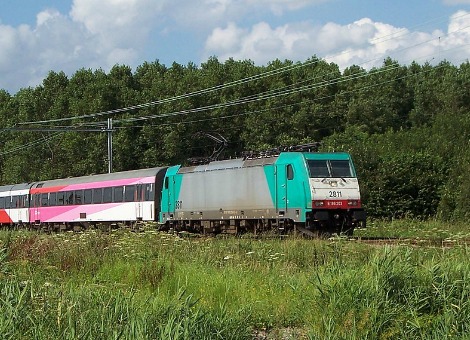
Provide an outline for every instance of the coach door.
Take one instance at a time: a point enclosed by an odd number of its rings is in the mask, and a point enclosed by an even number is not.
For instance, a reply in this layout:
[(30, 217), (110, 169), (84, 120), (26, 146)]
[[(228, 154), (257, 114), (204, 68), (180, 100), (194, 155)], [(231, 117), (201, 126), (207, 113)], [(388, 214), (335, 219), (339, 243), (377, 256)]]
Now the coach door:
[(137, 185), (136, 183), (136, 200), (135, 204), (136, 214), (136, 219), (138, 220), (142, 220), (143, 218), (143, 204), (144, 198), (143, 185), (142, 183), (138, 183)]
[(41, 222), (40, 209), (40, 200), (41, 194), (37, 193), (38, 194), (31, 195), (30, 202), (30, 204), (34, 206), (33, 211), (34, 216), (32, 218), (30, 215), (30, 220), (35, 223), (37, 224)]

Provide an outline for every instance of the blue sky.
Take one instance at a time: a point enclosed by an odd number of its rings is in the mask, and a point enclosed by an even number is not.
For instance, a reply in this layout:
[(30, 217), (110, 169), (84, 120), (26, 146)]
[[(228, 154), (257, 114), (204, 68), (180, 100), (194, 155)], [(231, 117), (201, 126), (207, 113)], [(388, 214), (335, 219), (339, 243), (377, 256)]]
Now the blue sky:
[(159, 60), (168, 66), (174, 61), (183, 64), (190, 62), (199, 64), (216, 55), (221, 62), (228, 58), (253, 60), (256, 64), (263, 65), (275, 59), (303, 61), (314, 55), (335, 63), (343, 69), (354, 64), (367, 68), (379, 66), (387, 56), (406, 64), (415, 61), (422, 63), (428, 61), (435, 63), (445, 58), (457, 65), (468, 60), (470, 53), (470, 0), (363, 0), (359, 1), (343, 0), (108, 0), (0, 0), (0, 88), (14, 94), (21, 88), (40, 85), (49, 71), (63, 71), (70, 76), (80, 68), (101, 69), (107, 71), (115, 64), (129, 65), (134, 69), (145, 61)]

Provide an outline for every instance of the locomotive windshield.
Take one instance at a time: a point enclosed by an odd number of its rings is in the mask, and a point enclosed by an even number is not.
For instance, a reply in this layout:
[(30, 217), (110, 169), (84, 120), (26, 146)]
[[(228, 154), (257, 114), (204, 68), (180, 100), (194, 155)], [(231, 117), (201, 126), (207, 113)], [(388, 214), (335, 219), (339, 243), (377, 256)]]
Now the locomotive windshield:
[(312, 178), (340, 177), (354, 177), (353, 169), (351, 167), (349, 160), (308, 160), (308, 164), (311, 179)]

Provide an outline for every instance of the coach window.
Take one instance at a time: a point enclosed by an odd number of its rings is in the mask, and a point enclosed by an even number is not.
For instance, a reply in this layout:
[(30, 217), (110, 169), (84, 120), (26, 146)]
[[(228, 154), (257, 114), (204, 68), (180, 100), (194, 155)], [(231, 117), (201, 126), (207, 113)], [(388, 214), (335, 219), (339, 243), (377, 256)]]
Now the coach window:
[(155, 197), (155, 195), (154, 184), (150, 184), (150, 190), (149, 197), (150, 201), (154, 201)]
[(27, 195), (23, 195), (19, 197), (21, 197), (21, 204), (23, 208), (27, 208), (29, 207), (28, 202), (28, 197)]
[(114, 198), (113, 202), (122, 202), (123, 200), (124, 187), (122, 186), (118, 186), (120, 187), (114, 187)]
[(5, 197), (0, 197), (0, 209), (4, 209), (5, 207)]
[(49, 206), (56, 206), (57, 204), (57, 193), (49, 193)]
[(70, 191), (66, 191), (68, 192), (65, 192), (66, 205), (73, 205), (74, 203), (74, 192)]
[(48, 206), (48, 193), (45, 193), (41, 194), (41, 206), (44, 207)]
[(103, 193), (103, 203), (111, 203), (112, 201), (112, 187), (107, 187), (109, 188), (104, 188)]
[(124, 196), (125, 202), (132, 202), (134, 201), (135, 193), (135, 186), (133, 185), (127, 185), (129, 186), (125, 186), (125, 198)]
[(58, 192), (57, 195), (57, 205), (59, 206), (63, 206), (65, 202), (65, 193), (63, 192)]
[(92, 202), (92, 190), (90, 189), (85, 189), (84, 192), (84, 196), (83, 200), (84, 204), (91, 204)]
[(149, 201), (150, 199), (150, 191), (151, 189), (150, 184), (145, 184), (144, 189), (144, 201)]
[(81, 205), (83, 203), (82, 198), (83, 200), (83, 190), (77, 190), (74, 192), (75, 196), (75, 204), (77, 205)]
[(93, 202), (94, 204), (98, 204), (102, 203), (102, 188), (96, 188), (94, 189), (93, 190)]
[(145, 201), (153, 201), (154, 199), (154, 197), (153, 184), (146, 184), (145, 187)]

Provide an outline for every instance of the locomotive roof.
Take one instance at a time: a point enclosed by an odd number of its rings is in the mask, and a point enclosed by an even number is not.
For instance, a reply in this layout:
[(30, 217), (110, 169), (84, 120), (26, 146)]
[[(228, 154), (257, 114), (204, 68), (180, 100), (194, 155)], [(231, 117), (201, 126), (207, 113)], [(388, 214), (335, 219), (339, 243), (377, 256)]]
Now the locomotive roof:
[(177, 172), (181, 174), (185, 173), (202, 172), (216, 170), (243, 168), (274, 164), (278, 159), (282, 155), (286, 156), (297, 157), (301, 156), (308, 160), (350, 160), (350, 154), (343, 152), (326, 152), (322, 153), (316, 152), (283, 152), (278, 155), (250, 158), (241, 158), (217, 161), (214, 161), (207, 164), (185, 167), (181, 167)]
[(241, 158), (226, 160), (210, 162), (211, 163), (196, 166), (184, 167), (179, 169), (178, 173), (183, 173), (202, 172), (216, 170), (242, 168), (263, 165), (274, 164), (278, 157), (272, 157), (251, 159), (247, 159)]
[(61, 186), (62, 185), (79, 184), (95, 182), (103, 182), (113, 180), (133, 178), (156, 176), (159, 171), (166, 169), (166, 167), (156, 167), (154, 168), (126, 171), (113, 173), (92, 175), (87, 176), (75, 177), (60, 179), (51, 180), (38, 182), (33, 184), (32, 188), (45, 187)]

